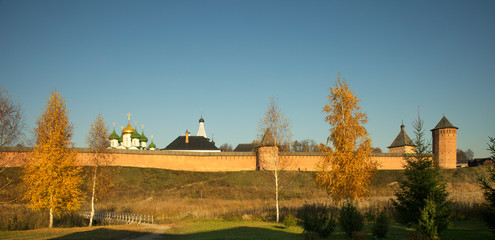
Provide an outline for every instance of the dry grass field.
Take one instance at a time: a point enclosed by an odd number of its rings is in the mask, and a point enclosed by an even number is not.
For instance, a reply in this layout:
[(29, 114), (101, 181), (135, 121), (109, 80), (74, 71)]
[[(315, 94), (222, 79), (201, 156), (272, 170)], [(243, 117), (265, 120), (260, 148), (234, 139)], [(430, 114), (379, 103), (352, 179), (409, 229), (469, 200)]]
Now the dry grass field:
[[(271, 220), (274, 215), (274, 193), (272, 180), (269, 174), (262, 172), (249, 171), (245, 172), (232, 172), (198, 173), (151, 169), (123, 168), (120, 173), (116, 191), (99, 203), (99, 208), (121, 212), (129, 212), (153, 214), (159, 222), (166, 222), (187, 219), (266, 220)], [(448, 190), (456, 208), (456, 217), (460, 219), (478, 217), (479, 204), (484, 200), (477, 183), (477, 175), (486, 176), (486, 168), (464, 168), (462, 169), (442, 170), (442, 174), (448, 183)], [(296, 212), (298, 208), (306, 203), (322, 202), (332, 204), (325, 192), (318, 188), (315, 183), (312, 172), (284, 172), (282, 178), (281, 202), (282, 216), (290, 212)], [(390, 199), (393, 198), (398, 178), (402, 177), (403, 171), (384, 171), (377, 172), (370, 190), (370, 197), (361, 201), (359, 205), (363, 210), (379, 207), (390, 207)]]
[[(115, 180), (115, 189), (108, 193), (97, 202), (97, 210), (103, 210), (149, 214), (153, 214), (157, 223), (169, 223), (178, 221), (201, 220), (273, 220), (275, 214), (273, 185), (271, 175), (261, 171), (229, 172), (187, 172), (158, 169), (122, 168)], [(484, 200), (477, 183), (477, 175), (486, 176), (486, 168), (463, 168), (440, 171), (448, 184), (451, 199), (455, 202), (456, 220), (479, 218), (479, 205)], [(312, 172), (282, 172), (281, 204), (281, 215), (282, 219), (289, 213), (296, 215), (298, 208), (307, 203), (318, 203), (335, 204), (330, 201), (325, 192), (319, 189), (315, 184)], [(397, 179), (402, 177), (403, 172), (395, 170), (377, 172), (370, 190), (370, 197), (357, 203), (363, 211), (379, 207), (389, 208), (392, 215), (390, 200), (394, 194), (394, 190), (397, 186)], [(45, 226), (44, 219), (41, 213), (26, 210), (21, 200), (2, 205), (0, 211), (3, 216), (13, 216), (17, 214), (15, 221), (24, 224), (29, 219), (32, 223), (21, 226), (21, 229), (30, 229)], [(11, 186), (10, 190), (17, 194), (17, 199), (21, 199), (23, 186), (19, 183)], [(10, 173), (14, 175), (20, 169), (9, 169)], [(89, 209), (89, 203), (82, 205), (83, 210)]]

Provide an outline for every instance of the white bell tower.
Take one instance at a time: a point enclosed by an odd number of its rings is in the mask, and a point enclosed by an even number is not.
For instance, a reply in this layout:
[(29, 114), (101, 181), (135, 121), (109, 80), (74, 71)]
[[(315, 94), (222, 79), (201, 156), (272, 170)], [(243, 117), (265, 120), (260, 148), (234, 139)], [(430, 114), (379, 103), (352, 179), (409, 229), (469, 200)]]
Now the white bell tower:
[(204, 125), (204, 120), (201, 114), (201, 117), (199, 121), (199, 127), (198, 129), (197, 136), (203, 136), (204, 138), (208, 138), (207, 137)]

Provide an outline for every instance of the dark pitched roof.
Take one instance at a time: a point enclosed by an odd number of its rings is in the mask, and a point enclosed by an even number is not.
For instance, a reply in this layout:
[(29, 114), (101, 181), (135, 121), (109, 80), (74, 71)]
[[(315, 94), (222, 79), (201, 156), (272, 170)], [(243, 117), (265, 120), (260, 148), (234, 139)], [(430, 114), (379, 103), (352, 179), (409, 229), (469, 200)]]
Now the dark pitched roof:
[(275, 144), (274, 138), (273, 137), (269, 130), (266, 130), (264, 135), (261, 141), (260, 145), (263, 146), (274, 146)]
[(478, 159), (468, 160), (468, 165), (469, 167), (473, 167), (485, 165), (489, 165), (493, 166), (495, 161), (489, 158), (476, 158)]
[(186, 136), (179, 136), (171, 143), (166, 147), (161, 150), (216, 150), (220, 150), (211, 142), (206, 138), (202, 136), (189, 136), (189, 143), (186, 143)]
[(254, 150), (256, 146), (255, 144), (238, 144), (236, 148), (232, 151), (237, 152), (250, 152), (254, 151)]
[(393, 142), (388, 148), (400, 147), (405, 146), (415, 146), (405, 131), (405, 126), (403, 125), (401, 125), (401, 130), (400, 132)]
[(431, 130), (431, 131), (439, 129), (449, 128), (453, 128), (458, 129), (458, 128), (454, 126), (447, 120), (445, 116), (444, 115), (438, 124), (437, 124), (435, 128)]

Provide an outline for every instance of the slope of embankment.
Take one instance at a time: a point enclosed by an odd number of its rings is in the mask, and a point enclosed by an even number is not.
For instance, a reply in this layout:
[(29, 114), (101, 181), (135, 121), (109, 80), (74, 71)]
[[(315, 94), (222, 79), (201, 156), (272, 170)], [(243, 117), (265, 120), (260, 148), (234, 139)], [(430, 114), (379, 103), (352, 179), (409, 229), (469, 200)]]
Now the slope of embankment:
[[(160, 169), (123, 167), (114, 179), (114, 186), (110, 188), (102, 196), (98, 198), (97, 209), (121, 212), (130, 212), (152, 214), (160, 221), (168, 221), (187, 218), (264, 219), (270, 219), (274, 213), (274, 188), (271, 172), (257, 171), (219, 172), (198, 172), (176, 171)], [(486, 168), (464, 168), (460, 169), (440, 170), (447, 182), (451, 198), (456, 204), (458, 214), (475, 215), (477, 207), (483, 199), (482, 194), (477, 184), (477, 175), (486, 176)], [(305, 172), (291, 171), (281, 173), (281, 202), (282, 214), (295, 210), (306, 203), (323, 202), (330, 203), (325, 192), (316, 186), (313, 172)], [(370, 189), (370, 197), (360, 202), (361, 207), (390, 206), (390, 201), (397, 186), (397, 179), (403, 176), (403, 170), (379, 170), (375, 176)], [(17, 182), (1, 193), (5, 195), (7, 191), (21, 199), (23, 188), (22, 183)], [(13, 176), (20, 173), (20, 168), (10, 168), (4, 173)], [(89, 209), (87, 202), (82, 208)], [(108, 182), (101, 185), (109, 186)]]

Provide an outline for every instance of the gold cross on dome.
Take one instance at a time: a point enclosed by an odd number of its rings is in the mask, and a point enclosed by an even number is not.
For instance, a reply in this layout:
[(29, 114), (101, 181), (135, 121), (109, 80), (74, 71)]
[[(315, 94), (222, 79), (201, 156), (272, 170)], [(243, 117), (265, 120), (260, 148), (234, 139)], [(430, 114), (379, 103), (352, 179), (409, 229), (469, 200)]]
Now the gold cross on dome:
[(130, 116), (133, 115), (129, 112), (127, 115), (128, 117), (128, 121), (130, 121)]

